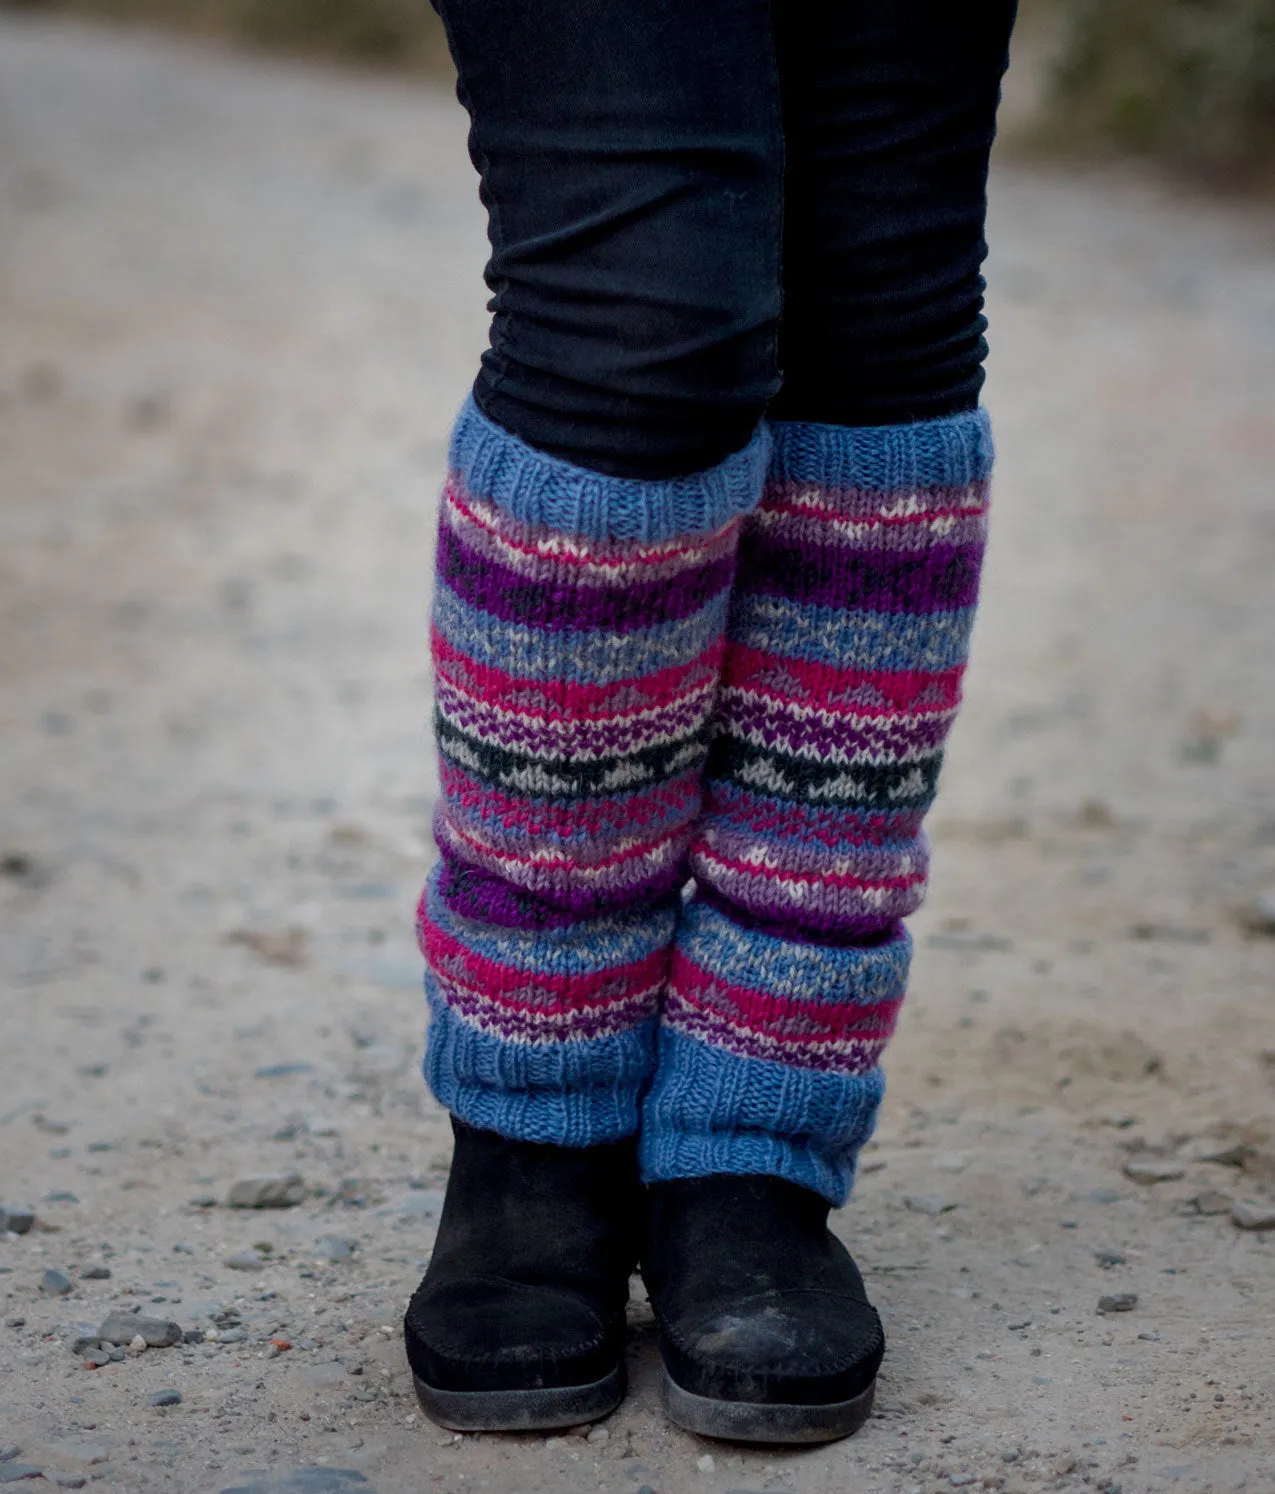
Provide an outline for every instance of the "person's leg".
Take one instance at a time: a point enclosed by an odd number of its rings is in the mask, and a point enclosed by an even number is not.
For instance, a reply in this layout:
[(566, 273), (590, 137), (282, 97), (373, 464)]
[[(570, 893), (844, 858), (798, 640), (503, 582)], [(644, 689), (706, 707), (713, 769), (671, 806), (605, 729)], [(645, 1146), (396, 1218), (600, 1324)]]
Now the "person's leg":
[(442, 795), (435, 826), (441, 857), (421, 903), (431, 1022), (425, 1074), (454, 1119), (457, 1146), (434, 1258), (405, 1318), (408, 1353), (426, 1409), (451, 1426), (569, 1426), (610, 1410), (622, 1390), (623, 1308), (638, 1241), (636, 1143), (640, 1097), (653, 1072), (655, 1027), (711, 728), (740, 519), (760, 498), (768, 441), (757, 422), (776, 386), (780, 208), (779, 104), (766, 0), (443, 0), (492, 238), (493, 342), (454, 432), (440, 521), (432, 634)]
[(819, 8), (810, 1), (775, 7), (787, 155), (781, 360), (785, 385), (769, 410), (774, 446), (766, 493), (742, 540), (706, 802), (690, 852), (697, 893), (681, 919), (666, 998), (656, 1081), (643, 1111), (642, 1163), (654, 1197), (647, 1278), (664, 1328), (673, 1413), (696, 1430), (797, 1439), (848, 1432), (865, 1416), (884, 1343), (854, 1267), (826, 1230), (827, 1206), (844, 1202), (883, 1094), (880, 1060), (906, 986), (910, 945), (902, 920), (921, 900), (929, 858), (920, 823), (931, 802), (965, 664), (983, 551), (992, 442), (977, 400), (984, 352), (981, 267), (988, 153), (1013, 14), (1012, 0), (971, 8), (924, 0)]

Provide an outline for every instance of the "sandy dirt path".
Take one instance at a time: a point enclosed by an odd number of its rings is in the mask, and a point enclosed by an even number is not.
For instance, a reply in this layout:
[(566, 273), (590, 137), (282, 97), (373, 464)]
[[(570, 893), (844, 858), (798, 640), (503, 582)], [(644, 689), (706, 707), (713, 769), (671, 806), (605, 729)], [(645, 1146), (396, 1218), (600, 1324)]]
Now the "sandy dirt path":
[[(1275, 1489), (1275, 1236), (1233, 1223), (1230, 1201), (1275, 1198), (1275, 905), (1261, 934), (1261, 895), (1275, 896), (1275, 225), (1269, 215), (1183, 198), (1129, 174), (1067, 176), (1002, 162), (994, 183), (991, 404), (1002, 452), (989, 580), (967, 700), (934, 819), (936, 872), (880, 1134), (841, 1230), (863, 1263), (891, 1337), (877, 1415), (852, 1443), (790, 1456), (708, 1445), (669, 1428), (657, 1414), (649, 1314), (635, 1304), (632, 1398), (588, 1438), (452, 1438), (419, 1418), (396, 1334), (399, 1314), (428, 1256), (448, 1160), (447, 1130), (417, 1077), (423, 1015), (411, 924), (435, 786), (426, 740), (428, 559), (446, 432), (483, 342), (483, 230), (457, 108), (444, 92), (8, 18), (0, 31), (0, 1203), (35, 1210), (28, 1233), (0, 1235), (0, 1444), (21, 1449), (6, 1464), (108, 1489), (661, 1494), (931, 1494), (952, 1488), (1207, 1491)], [(113, 1309), (140, 1306), (199, 1339), (86, 1370), (71, 1348)], [(237, 1177), (296, 1170), (306, 1186), (298, 1207), (249, 1213), (224, 1206)], [(1132, 1311), (1099, 1313), (1100, 1297), (1136, 1293)]]

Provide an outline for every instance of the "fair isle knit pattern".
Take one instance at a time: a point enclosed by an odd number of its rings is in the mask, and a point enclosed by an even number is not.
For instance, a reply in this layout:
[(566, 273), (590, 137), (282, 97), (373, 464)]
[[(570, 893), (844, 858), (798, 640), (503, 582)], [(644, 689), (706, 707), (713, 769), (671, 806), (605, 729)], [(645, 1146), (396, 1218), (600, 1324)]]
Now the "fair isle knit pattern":
[(904, 997), (911, 945), (901, 920), (921, 903), (929, 868), (921, 822), (934, 797), (944, 744), (958, 707), (985, 542), (992, 448), (986, 415), (973, 412), (917, 425), (855, 430), (797, 423), (777, 424), (765, 497), (743, 532), (704, 811), (690, 851), (697, 896), (682, 915), (665, 1002), (657, 1076), (643, 1116), (643, 1165), (650, 1180), (725, 1171), (778, 1173), (841, 1204), (852, 1186), (855, 1157), (872, 1130), (884, 1087), (879, 1062)]
[(756, 500), (765, 468), (765, 435), (701, 479), (645, 482), (600, 477), (533, 450), (484, 418), (471, 403), (458, 422), (441, 506), (432, 635), (442, 796), (434, 827), (441, 858), (422, 899), (418, 923), (432, 1017), (425, 1072), (439, 1101), (466, 1122), (521, 1139), (579, 1146), (613, 1140), (637, 1130), (640, 1097), (653, 1068), (656, 1022), (710, 738), (741, 519), (749, 482)]

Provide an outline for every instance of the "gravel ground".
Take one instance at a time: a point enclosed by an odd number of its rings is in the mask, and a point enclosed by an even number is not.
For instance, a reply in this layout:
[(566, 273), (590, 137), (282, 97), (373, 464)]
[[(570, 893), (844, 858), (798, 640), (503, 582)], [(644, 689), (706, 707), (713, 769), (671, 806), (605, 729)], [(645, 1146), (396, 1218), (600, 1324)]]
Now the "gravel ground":
[[(968, 694), (933, 824), (937, 866), (909, 1006), (889, 1059), (890, 1098), (855, 1201), (837, 1223), (863, 1263), (891, 1336), (876, 1416), (851, 1443), (793, 1455), (709, 1445), (668, 1427), (657, 1412), (649, 1312), (634, 1304), (634, 1393), (606, 1425), (566, 1438), (451, 1437), (421, 1420), (404, 1366), (396, 1322), (429, 1253), (448, 1161), (447, 1127), (417, 1078), (423, 1011), (410, 916), (429, 852), (426, 619), (432, 515), (447, 429), (483, 343), (482, 227), (457, 108), (443, 92), (8, 16), (0, 25), (0, 745), (0, 981), (0, 1205), (0, 1484), (25, 1470), (106, 1489), (661, 1494), (930, 1494), (949, 1488), (1219, 1491), (1275, 1488), (1275, 1234), (1239, 1225), (1275, 1221), (1275, 784), (1272, 780), (1275, 523), (1275, 225), (1269, 215), (1178, 195), (1130, 174), (1063, 175), (1004, 160), (995, 175), (990, 398), (1002, 451), (987, 597)], [(273, 1209), (228, 1207), (236, 1180), (294, 1173)], [(110, 1351), (98, 1348), (107, 1314), (135, 1309), (159, 1322)]]

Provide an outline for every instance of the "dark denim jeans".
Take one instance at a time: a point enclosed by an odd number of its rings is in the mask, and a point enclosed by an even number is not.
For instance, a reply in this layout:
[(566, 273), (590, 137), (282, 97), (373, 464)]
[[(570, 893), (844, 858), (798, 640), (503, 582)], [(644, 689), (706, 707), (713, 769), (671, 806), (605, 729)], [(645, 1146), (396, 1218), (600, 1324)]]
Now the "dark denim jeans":
[(905, 423), (974, 407), (985, 357), (982, 266), (988, 158), (1016, 0), (689, 0), (440, 0), (491, 227), (492, 338), (474, 389), (480, 408), (529, 443), (601, 472), (652, 478), (702, 470), (744, 444), (761, 416), (851, 425)]

